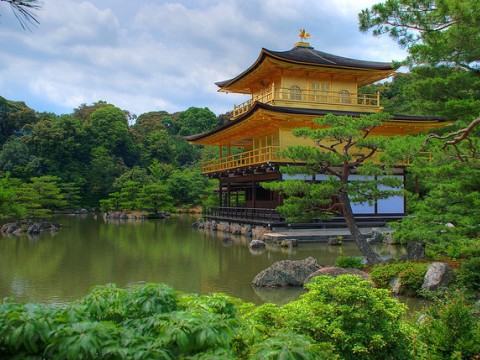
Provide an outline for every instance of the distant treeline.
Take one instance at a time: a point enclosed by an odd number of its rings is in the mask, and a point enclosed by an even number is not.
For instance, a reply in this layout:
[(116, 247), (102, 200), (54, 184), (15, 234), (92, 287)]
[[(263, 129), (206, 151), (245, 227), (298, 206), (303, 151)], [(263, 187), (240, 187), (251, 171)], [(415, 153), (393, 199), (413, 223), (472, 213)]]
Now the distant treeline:
[[(198, 205), (208, 197), (209, 182), (199, 174), (199, 162), (217, 156), (217, 151), (189, 144), (184, 136), (208, 131), (228, 121), (229, 113), (217, 116), (207, 108), (192, 107), (182, 112), (170, 114), (165, 111), (148, 112), (137, 116), (103, 101), (90, 105), (82, 104), (70, 114), (60, 115), (36, 112), (24, 103), (11, 101), (0, 96), (0, 175), (3, 180), (1, 191), (3, 198), (10, 200), (8, 206), (4, 200), (0, 204), (0, 216), (39, 215), (64, 208), (85, 207), (98, 209), (100, 204), (104, 210), (140, 209), (156, 212), (178, 206)], [(55, 200), (45, 200), (52, 196)], [(50, 188), (48, 195), (45, 188)]]

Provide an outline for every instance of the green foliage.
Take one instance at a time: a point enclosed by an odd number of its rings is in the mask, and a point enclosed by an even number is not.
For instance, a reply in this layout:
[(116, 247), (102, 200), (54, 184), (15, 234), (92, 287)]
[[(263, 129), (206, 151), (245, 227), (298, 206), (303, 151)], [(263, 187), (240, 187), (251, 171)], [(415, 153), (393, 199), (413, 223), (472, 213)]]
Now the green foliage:
[(268, 182), (262, 183), (262, 187), (274, 191), (279, 191), (286, 196), (283, 204), (276, 209), (289, 221), (295, 222), (308, 221), (313, 221), (317, 219), (323, 219), (328, 218), (340, 209), (333, 209), (329, 210), (332, 199), (338, 193), (338, 186), (335, 186), (335, 178), (328, 182), (316, 183), (309, 183), (302, 180), (287, 180), (280, 182)]
[[(296, 182), (284, 181), (261, 185), (269, 189), (288, 196), (283, 206), (278, 207), (278, 211), (289, 221), (310, 221), (322, 216), (327, 217), (335, 213), (341, 213), (344, 217), (350, 233), (369, 263), (377, 263), (381, 260), (361, 234), (353, 214), (351, 203), (366, 203), (371, 204), (378, 199), (383, 199), (400, 194), (401, 181), (388, 175), (386, 167), (374, 162), (374, 155), (385, 148), (388, 141), (387, 137), (371, 136), (373, 130), (390, 117), (387, 113), (378, 113), (356, 117), (327, 114), (323, 117), (314, 119), (315, 128), (296, 128), (291, 132), (296, 136), (311, 139), (316, 146), (290, 146), (279, 152), (279, 156), (290, 159), (303, 165), (297, 166), (285, 166), (280, 169), (283, 174), (301, 174), (307, 179), (317, 174), (325, 174), (328, 178), (321, 181)], [(360, 175), (354, 180), (352, 174)]]
[(398, 277), (401, 283), (400, 294), (414, 295), (418, 295), (421, 293), (421, 289), (429, 263), (421, 263), (409, 261), (404, 262), (388, 263), (375, 265), (372, 269), (370, 273), (372, 280), (379, 286), (383, 288), (389, 288), (389, 283), (394, 277)]
[(417, 66), (411, 69), (408, 74), (397, 73), (393, 81), (370, 85), (361, 89), (360, 92), (371, 93), (380, 92), (381, 103), (386, 112), (397, 114), (424, 115), (429, 116), (442, 116), (449, 120), (468, 120), (479, 115), (480, 99), (480, 78), (471, 72), (464, 71), (445, 65), (435, 66)]
[(5, 176), (0, 178), (0, 219), (11, 218), (20, 218), (25, 215), (27, 210), (25, 205), (17, 201), (18, 195), (17, 187), (20, 183), (20, 181), (11, 178), (9, 172)]
[(39, 305), (33, 304), (22, 305), (11, 303), (7, 299), (0, 307), (0, 312), (2, 315), (0, 318), (0, 354), (12, 356), (22, 354), (26, 356), (38, 354), (43, 350), (48, 343), (50, 332), (52, 328), (52, 322), (51, 318), (56, 313), (51, 309), (45, 309)]
[(335, 262), (335, 266), (345, 268), (357, 269), (361, 269), (365, 267), (364, 266), (362, 258), (350, 256), (341, 256), (337, 258)]
[[(330, 206), (335, 197), (337, 202), (341, 193), (347, 193), (349, 199), (353, 202), (371, 202), (377, 199), (385, 198), (400, 193), (397, 188), (401, 185), (397, 180), (387, 176), (380, 176), (367, 181), (350, 179), (349, 177), (353, 171), (364, 176), (371, 176), (385, 174), (382, 169), (371, 162), (371, 157), (386, 146), (386, 139), (379, 137), (369, 137), (370, 131), (380, 125), (382, 121), (388, 118), (387, 114), (363, 115), (358, 118), (347, 116), (335, 116), (329, 113), (325, 117), (314, 120), (315, 124), (322, 127), (317, 129), (305, 128), (298, 128), (293, 131), (293, 135), (310, 138), (315, 141), (317, 147), (313, 148), (309, 146), (291, 146), (280, 152), (281, 156), (306, 165), (300, 166), (282, 167), (281, 172), (289, 174), (299, 174), (312, 175), (325, 172), (329, 178), (320, 182), (288, 181), (262, 184), (265, 188), (283, 193), (288, 196), (283, 205), (277, 209), (290, 221), (311, 220), (320, 217), (324, 217), (340, 211), (339, 204), (335, 208)], [(346, 168), (345, 172), (337, 170)]]
[(446, 298), (438, 301), (427, 308), (419, 326), (418, 339), (424, 344), (423, 351), (429, 359), (472, 359), (477, 358), (480, 354), (480, 320), (478, 316), (478, 305), (471, 304), (462, 292), (457, 291), (453, 293), (448, 294)]
[[(171, 288), (165, 285), (148, 284), (129, 290), (120, 289), (112, 285), (94, 288), (82, 301), (59, 308), (42, 305), (22, 305), (6, 302), (0, 306), (0, 354), (2, 358), (20, 355), (45, 358), (80, 359), (124, 359), (128, 358), (149, 359), (153, 358), (168, 359), (191, 356), (197, 358), (236, 358), (231, 346), (239, 323), (232, 311), (233, 307), (226, 296), (198, 297), (178, 294)], [(181, 297), (190, 299), (182, 301), (182, 309), (177, 307)]]
[(461, 286), (478, 294), (480, 293), (480, 257), (475, 257), (468, 260), (461, 264), (460, 269), (456, 272), (458, 282)]
[(175, 159), (176, 152), (175, 151), (175, 144), (173, 138), (169, 135), (167, 131), (162, 129), (154, 131), (146, 135), (144, 141), (144, 146), (146, 147), (147, 153), (148, 158), (153, 159), (157, 159), (161, 162), (166, 163), (172, 163)]
[(91, 321), (93, 322), (80, 322), (57, 327), (53, 333), (43, 354), (48, 357), (67, 359), (91, 359), (102, 358), (106, 359), (125, 358), (128, 350), (120, 346), (118, 340), (122, 333), (120, 329), (112, 323)]
[(137, 206), (142, 209), (158, 214), (162, 211), (170, 211), (173, 209), (174, 199), (168, 192), (168, 188), (164, 185), (153, 183), (155, 184), (146, 185), (141, 188)]
[(395, 228), (393, 235), (396, 240), (405, 243), (411, 241), (421, 241), (425, 243), (427, 256), (433, 257), (446, 255), (456, 258), (466, 258), (480, 255), (480, 246), (479, 241), (480, 229), (479, 225), (480, 221), (480, 169), (477, 158), (466, 162), (459, 161), (450, 153), (443, 153), (434, 152), (434, 157), (431, 163), (421, 163), (417, 166), (412, 166), (410, 170), (422, 183), (428, 193), (420, 199), (410, 202), (410, 211), (414, 216), (405, 218), (399, 224), (391, 223), (392, 227)]
[(170, 287), (165, 285), (151, 284), (147, 284), (140, 287), (136, 288), (131, 294), (126, 311), (129, 317), (135, 317), (139, 318), (161, 313), (168, 313), (177, 310), (177, 303), (178, 301), (176, 292)]
[(22, 179), (22, 180), (26, 181), (31, 177), (37, 175), (39, 172), (40, 165), (38, 157), (32, 155), (27, 145), (19, 138), (12, 137), (10, 140), (4, 143), (0, 152), (0, 172), (5, 173), (9, 172), (13, 177)]
[[(26, 183), (32, 178), (46, 175), (59, 177), (58, 186), (62, 188), (71, 207), (97, 207), (102, 200), (102, 209), (139, 209), (137, 201), (151, 199), (146, 210), (160, 208), (153, 192), (142, 193), (142, 187), (156, 182), (164, 186), (175, 170), (182, 171), (188, 166), (192, 174), (196, 172), (201, 155), (202, 147), (190, 145), (182, 136), (212, 129), (217, 123), (217, 117), (208, 109), (192, 108), (175, 114), (159, 111), (142, 114), (137, 117), (102, 100), (90, 105), (82, 104), (70, 115), (57, 116), (53, 114), (37, 113), (23, 104), (0, 98), (0, 172), (10, 174)], [(178, 192), (181, 198), (175, 200), (178, 205), (200, 204), (206, 197), (204, 193), (208, 182), (197, 179), (197, 175), (186, 176), (195, 186), (189, 191), (182, 189), (175, 190), (173, 185), (168, 186), (170, 197)], [(22, 189), (21, 200), (29, 203), (29, 213), (39, 216), (48, 215), (36, 199), (36, 194), (27, 189)], [(160, 197), (165, 204), (160, 206), (162, 210), (170, 208), (172, 201), (164, 196), (163, 189)], [(138, 182), (136, 189), (124, 184), (130, 180)], [(129, 127), (129, 122), (136, 118), (136, 123)], [(179, 181), (180, 187), (184, 187), (184, 181)]]
[(264, 330), (267, 337), (275, 336), (278, 332), (282, 333), (289, 331), (309, 337), (318, 344), (327, 343), (332, 344), (335, 354), (344, 359), (410, 359), (410, 338), (413, 334), (413, 330), (401, 319), (406, 310), (405, 306), (390, 297), (389, 291), (373, 288), (370, 282), (351, 275), (343, 275), (336, 278), (326, 277), (317, 277), (308, 286), (310, 291), (296, 300), (270, 312), (272, 305), (259, 306), (246, 316), (261, 324), (266, 319)]
[(35, 123), (37, 119), (34, 111), (23, 102), (17, 102), (8, 100), (0, 96), (0, 143), (1, 145), (12, 135), (22, 130), (24, 126)]
[(203, 200), (207, 198), (211, 191), (211, 186), (209, 180), (204, 177), (198, 172), (192, 171), (188, 169), (181, 171), (174, 171), (166, 182), (167, 189), (171, 197), (174, 198), (177, 206), (182, 206), (197, 205), (201, 204)]
[(215, 114), (207, 108), (190, 107), (190, 108), (180, 113), (179, 115), (177, 125), (178, 123), (179, 130), (178, 134), (184, 136), (197, 134), (205, 132), (210, 130), (214, 128), (216, 124), (217, 120)]
[(407, 46), (410, 54), (409, 61), (419, 64), (428, 64), (449, 63), (461, 69), (465, 69), (478, 74), (478, 64), (480, 44), (480, 39), (478, 35), (480, 28), (480, 4), (475, 0), (446, 0), (442, 1), (428, 0), (390, 0), (383, 3), (374, 4), (370, 9), (365, 9), (359, 14), (360, 28), (363, 32), (372, 29), (374, 35), (388, 34), (402, 46)]
[(165, 130), (165, 126), (162, 122), (163, 118), (170, 117), (168, 113), (164, 111), (152, 111), (139, 115), (135, 123), (132, 127), (135, 131), (137, 131), (140, 135), (145, 136), (149, 133), (159, 130)]
[(309, 291), (299, 299), (281, 307), (270, 304), (259, 306), (247, 304), (223, 294), (201, 295), (179, 293), (167, 285), (149, 284), (123, 290), (112, 285), (94, 287), (82, 300), (61, 306), (14, 303), (7, 299), (0, 303), (0, 357), (9, 359), (26, 358), (99, 359), (317, 359), (407, 359), (428, 357), (434, 359), (475, 357), (479, 350), (479, 321), (465, 297), (454, 294), (428, 308), (424, 319), (414, 327), (403, 320), (406, 307), (391, 297), (388, 291), (372, 287), (370, 282), (351, 275), (342, 275), (337, 278), (317, 277), (309, 286)]
[(31, 219), (40, 219), (50, 217), (54, 211), (63, 209), (67, 207), (68, 203), (65, 199), (65, 197), (59, 184), (59, 178), (54, 176), (42, 176), (31, 178), (29, 183), (19, 183), (17, 188), (16, 205), (26, 209), (22, 215)]
[(321, 344), (317, 344), (308, 337), (303, 335), (291, 332), (287, 332), (283, 333), (279, 332), (279, 333), (253, 346), (251, 360), (257, 360), (270, 359), (274, 360), (287, 359), (320, 360), (334, 360), (339, 358), (339, 356), (335, 354), (331, 345), (327, 343)]

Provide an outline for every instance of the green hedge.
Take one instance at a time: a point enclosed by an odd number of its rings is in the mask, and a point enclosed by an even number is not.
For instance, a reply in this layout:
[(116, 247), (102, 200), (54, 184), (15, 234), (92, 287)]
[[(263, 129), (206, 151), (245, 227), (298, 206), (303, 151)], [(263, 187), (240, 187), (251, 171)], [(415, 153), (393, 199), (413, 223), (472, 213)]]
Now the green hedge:
[(478, 357), (479, 339), (479, 319), (464, 298), (440, 304), (427, 313), (425, 322), (409, 324), (405, 319), (406, 306), (391, 297), (389, 291), (372, 287), (370, 282), (351, 275), (342, 275), (337, 278), (317, 277), (308, 285), (309, 291), (298, 299), (280, 307), (273, 304), (255, 305), (221, 294), (205, 296), (181, 293), (165, 285), (150, 284), (130, 289), (121, 289), (111, 285), (94, 288), (84, 299), (61, 306), (30, 304), (19, 304), (7, 299), (0, 304), (0, 359), (210, 359), (411, 359), (442, 358)]
[(404, 261), (406, 262), (388, 263), (375, 265), (370, 272), (372, 279), (380, 288), (389, 288), (389, 282), (395, 277), (399, 277), (401, 282), (400, 294), (404, 294), (414, 296), (420, 294), (421, 287), (424, 281), (424, 277), (428, 268), (429, 264), (410, 261)]

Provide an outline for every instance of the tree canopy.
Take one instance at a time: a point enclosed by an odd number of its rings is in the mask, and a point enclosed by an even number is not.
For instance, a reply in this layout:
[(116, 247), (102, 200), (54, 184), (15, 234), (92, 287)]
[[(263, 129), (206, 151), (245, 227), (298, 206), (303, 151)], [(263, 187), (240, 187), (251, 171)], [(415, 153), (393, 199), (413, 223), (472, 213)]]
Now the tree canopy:
[(359, 15), (360, 29), (364, 31), (373, 30), (374, 35), (388, 34), (402, 46), (407, 47), (410, 54), (408, 59), (410, 63), (436, 65), (442, 63), (446, 63), (473, 73), (480, 77), (480, 3), (476, 0), (388, 0), (383, 3), (374, 4), (370, 9), (363, 10)]
[[(381, 113), (369, 115), (363, 115), (359, 117), (327, 115), (321, 118), (313, 119), (318, 128), (313, 129), (309, 127), (294, 129), (293, 134), (299, 137), (304, 137), (312, 140), (316, 147), (308, 146), (291, 146), (280, 152), (281, 156), (303, 165), (282, 167), (281, 171), (288, 174), (301, 174), (313, 176), (317, 174), (325, 174), (329, 177), (318, 182), (309, 183), (304, 181), (288, 181), (269, 183), (263, 183), (264, 187), (281, 192), (288, 196), (283, 205), (278, 208), (280, 212), (290, 220), (306, 219), (310, 220), (325, 213), (341, 213), (345, 218), (347, 226), (352, 236), (369, 263), (381, 262), (379, 256), (373, 251), (360, 232), (354, 217), (351, 202), (364, 203), (386, 198), (396, 193), (395, 189), (400, 186), (398, 179), (387, 176), (383, 168), (373, 163), (374, 156), (386, 146), (386, 137), (370, 136), (372, 130), (388, 118), (388, 114)], [(360, 179), (352, 179), (352, 174), (360, 175)]]

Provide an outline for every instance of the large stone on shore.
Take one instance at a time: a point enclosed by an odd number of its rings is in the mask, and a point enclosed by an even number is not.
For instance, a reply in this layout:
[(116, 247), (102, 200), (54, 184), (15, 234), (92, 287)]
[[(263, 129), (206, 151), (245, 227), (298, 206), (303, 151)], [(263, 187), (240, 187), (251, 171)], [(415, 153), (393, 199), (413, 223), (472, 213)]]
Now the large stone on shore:
[(21, 235), (26, 233), (30, 235), (38, 234), (42, 232), (49, 231), (55, 232), (59, 231), (61, 225), (59, 224), (53, 223), (46, 221), (29, 222), (22, 220), (15, 223), (8, 223), (4, 225), (0, 228), (0, 232), (3, 233), (18, 235)]
[(6, 223), (0, 228), (0, 232), (3, 233), (11, 234), (18, 229), (19, 229), (19, 225), (15, 223)]
[(369, 274), (365, 272), (358, 269), (350, 269), (339, 267), (331, 266), (329, 267), (323, 267), (310, 274), (304, 281), (304, 285), (312, 281), (314, 277), (321, 276), (325, 276), (336, 277), (347, 274), (361, 276), (365, 280), (372, 280)]
[(201, 229), (205, 228), (205, 222), (201, 219), (199, 219), (193, 223), (192, 224), (192, 228), (197, 229)]
[(422, 286), (422, 289), (430, 291), (435, 291), (442, 287), (447, 287), (452, 283), (455, 278), (454, 272), (453, 271), (448, 264), (440, 262), (433, 262), (428, 268), (424, 278), (424, 282)]
[(39, 234), (40, 232), (40, 227), (37, 223), (33, 223), (35, 224), (30, 225), (27, 232), (29, 234)]
[(263, 287), (275, 287), (298, 286), (302, 286), (306, 278), (312, 273), (321, 268), (321, 266), (313, 257), (309, 257), (303, 260), (284, 260), (276, 262), (266, 269), (256, 275), (252, 282), (252, 286)]
[(391, 289), (393, 295), (400, 295), (402, 291), (402, 285), (403, 285), (400, 277), (398, 276), (394, 276), (394, 277), (390, 279), (389, 284), (388, 284)]

